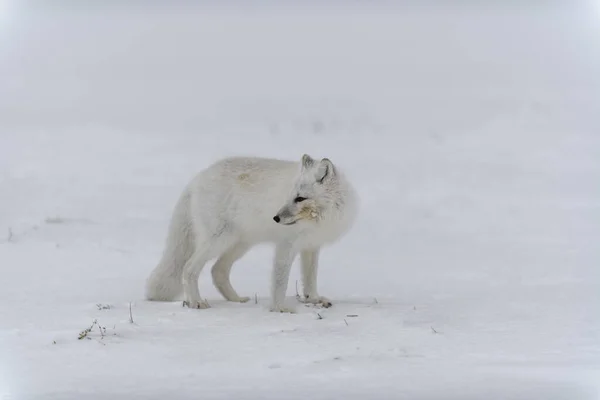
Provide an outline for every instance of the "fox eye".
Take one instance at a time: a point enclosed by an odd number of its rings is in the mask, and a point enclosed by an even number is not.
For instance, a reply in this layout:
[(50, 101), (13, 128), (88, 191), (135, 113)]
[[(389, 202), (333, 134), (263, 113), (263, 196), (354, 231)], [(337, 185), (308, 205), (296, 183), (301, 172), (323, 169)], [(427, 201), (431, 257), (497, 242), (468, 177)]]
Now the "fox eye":
[(306, 198), (299, 196), (295, 198), (294, 201), (296, 203), (298, 203), (306, 200)]

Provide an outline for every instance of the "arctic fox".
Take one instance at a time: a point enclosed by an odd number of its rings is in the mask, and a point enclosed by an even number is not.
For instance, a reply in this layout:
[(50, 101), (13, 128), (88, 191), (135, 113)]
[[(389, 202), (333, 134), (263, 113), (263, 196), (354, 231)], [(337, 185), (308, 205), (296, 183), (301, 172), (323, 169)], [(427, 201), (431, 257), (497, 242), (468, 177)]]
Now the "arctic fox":
[(271, 311), (282, 312), (294, 312), (294, 308), (285, 307), (284, 302), (291, 266), (296, 256), (300, 254), (302, 271), (303, 293), (302, 302), (332, 306), (329, 299), (319, 296), (317, 289), (317, 272), (320, 247), (335, 242), (351, 228), (357, 212), (357, 197), (355, 191), (336, 166), (327, 158), (316, 160), (305, 154), (299, 162), (249, 157), (231, 157), (217, 162), (198, 174), (188, 185), (180, 197), (174, 210), (162, 259), (147, 280), (146, 297), (150, 300), (173, 300), (183, 292), (183, 304), (191, 308), (204, 309), (210, 306), (200, 295), (198, 285), (200, 272), (209, 260), (218, 257), (211, 271), (214, 284), (226, 301), (245, 302), (250, 298), (239, 296), (230, 283), (230, 273), (233, 263), (241, 258), (254, 245), (266, 242), (275, 243), (275, 254), (272, 274)]

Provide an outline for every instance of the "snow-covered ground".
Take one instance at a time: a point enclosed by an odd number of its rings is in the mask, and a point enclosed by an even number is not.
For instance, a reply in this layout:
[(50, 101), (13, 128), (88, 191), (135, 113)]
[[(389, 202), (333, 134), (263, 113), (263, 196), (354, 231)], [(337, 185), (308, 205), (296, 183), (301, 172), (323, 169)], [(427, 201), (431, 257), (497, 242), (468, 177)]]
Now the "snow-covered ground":
[[(600, 394), (600, 13), (585, 8), (485, 7), (452, 6), (363, 9), (359, 6), (294, 9), (272, 5), (246, 11), (193, 9), (186, 7), (23, 12), (5, 6), (0, 32), (0, 399), (193, 399), (596, 399)], [(299, 305), (296, 315), (268, 313), (271, 248), (256, 248), (234, 266), (233, 283), (240, 293), (257, 299), (245, 304), (225, 303), (212, 286), (207, 267), (199, 281), (212, 309), (191, 311), (175, 303), (150, 303), (143, 300), (144, 280), (160, 258), (171, 211), (184, 185), (197, 171), (223, 156), (241, 154), (297, 159), (304, 153), (333, 159), (353, 179), (362, 199), (361, 215), (351, 234), (323, 252), (319, 280), (321, 293), (335, 300), (334, 308), (323, 310)], [(95, 320), (107, 330), (102, 338), (96, 326), (84, 340), (77, 336)], [(295, 267), (288, 292), (292, 303), (299, 274)]]

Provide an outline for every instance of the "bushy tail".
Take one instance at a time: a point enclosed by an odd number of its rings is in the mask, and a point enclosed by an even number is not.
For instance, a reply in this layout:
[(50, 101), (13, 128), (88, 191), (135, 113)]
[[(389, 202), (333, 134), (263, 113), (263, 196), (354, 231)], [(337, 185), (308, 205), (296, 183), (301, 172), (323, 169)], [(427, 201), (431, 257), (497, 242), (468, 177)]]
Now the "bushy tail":
[(170, 225), (165, 249), (161, 261), (152, 272), (146, 283), (146, 299), (157, 301), (169, 301), (174, 300), (181, 295), (183, 289), (182, 278), (183, 268), (185, 264), (191, 257), (194, 251), (194, 236), (190, 213), (190, 192), (186, 190), (179, 200), (175, 208)]

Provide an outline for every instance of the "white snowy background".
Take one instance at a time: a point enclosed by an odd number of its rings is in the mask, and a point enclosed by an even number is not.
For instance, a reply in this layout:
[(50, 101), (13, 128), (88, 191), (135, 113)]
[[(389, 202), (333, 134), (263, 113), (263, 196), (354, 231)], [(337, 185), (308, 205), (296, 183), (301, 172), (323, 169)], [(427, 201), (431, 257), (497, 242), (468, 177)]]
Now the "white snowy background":
[[(544, 3), (408, 2), (401, 6), (356, 3), (300, 6), (296, 3), (229, 4), (218, 9), (186, 5), (72, 3), (37, 3), (36, 10), (5, 1), (0, 10), (0, 399), (337, 399), (597, 399), (600, 393), (600, 7), (581, 3)], [(362, 199), (360, 216), (351, 234), (323, 252), (319, 280), (320, 292), (336, 301), (327, 311), (299, 305), (297, 315), (268, 313), (271, 247), (257, 247), (234, 266), (232, 282), (240, 294), (254, 297), (248, 304), (225, 303), (212, 286), (208, 265), (200, 279), (201, 291), (213, 307), (205, 311), (182, 308), (181, 303), (151, 303), (143, 300), (144, 280), (160, 258), (172, 209), (184, 185), (201, 169), (225, 155), (251, 155), (298, 159), (303, 153), (330, 158), (349, 174)], [(103, 338), (96, 327), (83, 340), (77, 336), (96, 319), (106, 330)], [(288, 292), (293, 303), (298, 267), (293, 270)]]

